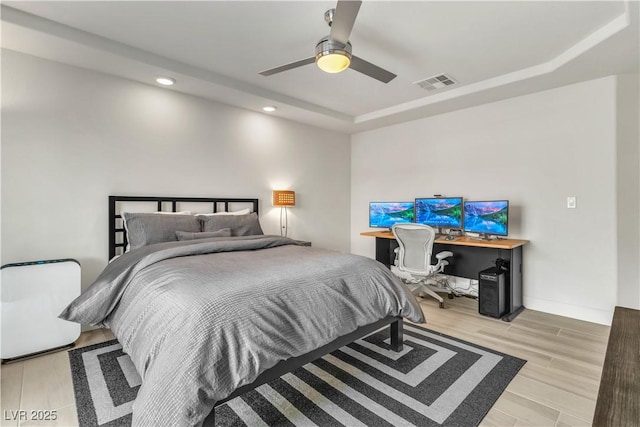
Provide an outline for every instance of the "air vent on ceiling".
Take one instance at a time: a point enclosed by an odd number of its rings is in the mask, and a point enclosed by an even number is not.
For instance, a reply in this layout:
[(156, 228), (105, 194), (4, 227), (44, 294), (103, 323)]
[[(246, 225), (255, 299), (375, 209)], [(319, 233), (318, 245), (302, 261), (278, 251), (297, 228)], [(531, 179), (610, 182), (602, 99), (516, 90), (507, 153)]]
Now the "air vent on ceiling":
[(426, 90), (431, 91), (448, 87), (457, 83), (451, 76), (445, 73), (435, 75), (413, 83)]

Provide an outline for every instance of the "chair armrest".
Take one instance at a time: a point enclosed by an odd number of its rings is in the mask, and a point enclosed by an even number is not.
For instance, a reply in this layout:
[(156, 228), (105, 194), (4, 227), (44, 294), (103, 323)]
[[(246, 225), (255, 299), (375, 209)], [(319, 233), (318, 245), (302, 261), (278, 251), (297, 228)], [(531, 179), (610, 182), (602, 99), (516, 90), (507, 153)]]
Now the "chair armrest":
[(435, 255), (435, 256), (438, 260), (442, 260), (448, 257), (454, 256), (453, 255), (453, 253), (449, 251), (444, 251)]

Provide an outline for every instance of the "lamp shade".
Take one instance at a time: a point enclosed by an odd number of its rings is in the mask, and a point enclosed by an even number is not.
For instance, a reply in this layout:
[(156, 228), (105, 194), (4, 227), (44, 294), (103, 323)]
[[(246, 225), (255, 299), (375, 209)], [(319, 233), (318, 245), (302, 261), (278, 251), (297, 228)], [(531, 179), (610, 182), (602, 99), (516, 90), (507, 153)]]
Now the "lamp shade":
[(286, 207), (295, 206), (295, 192), (290, 190), (273, 190), (273, 206), (280, 207)]

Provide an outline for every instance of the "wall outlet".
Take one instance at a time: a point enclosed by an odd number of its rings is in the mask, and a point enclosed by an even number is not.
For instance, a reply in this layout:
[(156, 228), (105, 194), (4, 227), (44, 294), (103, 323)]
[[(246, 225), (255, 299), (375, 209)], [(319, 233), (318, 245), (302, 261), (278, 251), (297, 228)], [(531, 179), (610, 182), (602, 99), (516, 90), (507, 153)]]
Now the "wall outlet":
[(567, 198), (567, 208), (574, 209), (577, 207), (577, 201), (575, 196), (570, 196), (568, 197)]

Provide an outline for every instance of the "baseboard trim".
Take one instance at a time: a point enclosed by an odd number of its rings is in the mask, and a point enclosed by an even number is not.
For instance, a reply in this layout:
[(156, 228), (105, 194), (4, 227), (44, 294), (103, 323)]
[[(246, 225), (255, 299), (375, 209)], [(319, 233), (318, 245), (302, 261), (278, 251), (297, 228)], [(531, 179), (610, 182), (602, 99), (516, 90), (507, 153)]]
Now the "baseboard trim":
[(613, 306), (610, 311), (578, 306), (542, 299), (528, 297), (524, 296), (524, 306), (528, 309), (549, 313), (604, 325), (611, 326), (614, 310)]

